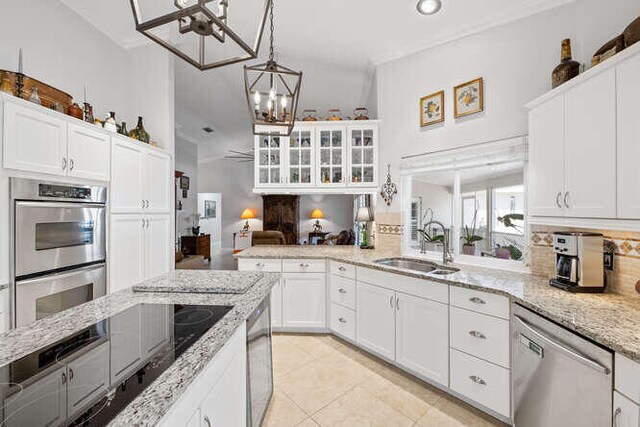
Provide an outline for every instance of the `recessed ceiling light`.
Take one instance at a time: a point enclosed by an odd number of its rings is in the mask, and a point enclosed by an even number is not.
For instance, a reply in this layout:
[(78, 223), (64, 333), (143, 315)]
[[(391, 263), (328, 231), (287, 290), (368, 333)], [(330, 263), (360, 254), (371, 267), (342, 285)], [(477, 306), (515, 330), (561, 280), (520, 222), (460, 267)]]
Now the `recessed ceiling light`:
[(441, 0), (419, 0), (417, 4), (417, 8), (418, 12), (424, 15), (429, 15), (437, 13), (441, 9), (442, 5)]

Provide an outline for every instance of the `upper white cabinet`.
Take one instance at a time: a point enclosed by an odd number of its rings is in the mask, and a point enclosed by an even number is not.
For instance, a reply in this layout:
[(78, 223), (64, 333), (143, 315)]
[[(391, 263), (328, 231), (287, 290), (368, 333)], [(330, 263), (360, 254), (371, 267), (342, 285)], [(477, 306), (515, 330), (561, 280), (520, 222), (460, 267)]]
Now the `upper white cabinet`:
[[(631, 48), (529, 104), (529, 175), (528, 179), (529, 213), (535, 223), (602, 226), (602, 219), (640, 219), (640, 190), (636, 184), (640, 181), (640, 174), (635, 161), (640, 155), (640, 123), (637, 119), (637, 99), (640, 94), (640, 84), (637, 77), (640, 72), (639, 48)], [(631, 223), (620, 222), (607, 225), (613, 228), (629, 228)], [(580, 222), (571, 223), (574, 218)]]
[(357, 188), (377, 188), (378, 176), (377, 166), (378, 158), (378, 121), (346, 121), (344, 122), (299, 122), (289, 137), (255, 136), (255, 191), (261, 193), (295, 192), (310, 193), (356, 191)]
[(635, 219), (640, 218), (640, 170), (637, 161), (640, 157), (640, 126), (638, 101), (640, 97), (640, 54), (620, 64), (617, 68), (617, 93), (618, 165), (618, 217), (625, 219)]
[(107, 133), (82, 122), (71, 123), (68, 118), (57, 113), (19, 100), (5, 101), (4, 116), (4, 167), (23, 171), (103, 181), (109, 181), (110, 163), (110, 137)]
[(147, 148), (120, 138), (114, 138), (112, 146), (112, 158), (110, 212), (115, 213), (169, 213), (171, 205), (170, 199), (171, 191), (171, 164), (169, 155), (154, 149)]

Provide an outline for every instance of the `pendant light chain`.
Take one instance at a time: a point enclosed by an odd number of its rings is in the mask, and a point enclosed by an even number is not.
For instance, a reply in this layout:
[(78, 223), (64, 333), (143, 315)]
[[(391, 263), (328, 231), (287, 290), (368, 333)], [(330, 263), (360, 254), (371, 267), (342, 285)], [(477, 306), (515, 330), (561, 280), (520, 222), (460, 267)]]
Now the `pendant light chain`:
[(271, 1), (270, 14), (270, 48), (269, 59), (270, 61), (274, 61), (274, 0)]

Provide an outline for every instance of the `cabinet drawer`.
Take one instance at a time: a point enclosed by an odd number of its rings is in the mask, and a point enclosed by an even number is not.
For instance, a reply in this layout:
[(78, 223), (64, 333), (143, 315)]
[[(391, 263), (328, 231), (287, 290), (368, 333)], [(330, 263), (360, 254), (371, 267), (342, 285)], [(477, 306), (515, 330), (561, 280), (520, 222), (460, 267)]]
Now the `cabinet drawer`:
[(640, 364), (637, 363), (623, 356), (616, 353), (615, 356), (615, 389), (628, 398), (637, 404), (640, 404)]
[(283, 267), (283, 272), (300, 273), (324, 273), (326, 270), (326, 261), (323, 259), (286, 259), (282, 261)]
[(330, 307), (330, 327), (332, 331), (350, 340), (355, 341), (356, 327), (356, 320), (355, 311), (349, 309), (337, 304), (332, 303)]
[(509, 319), (510, 308), (509, 307), (509, 299), (504, 296), (489, 293), (455, 286), (451, 286), (450, 291), (451, 305), (480, 313), (498, 317), (505, 319)]
[(355, 281), (347, 278), (331, 275), (330, 278), (330, 294), (331, 302), (340, 304), (351, 309), (355, 310), (356, 306), (356, 290)]
[(450, 308), (450, 333), (451, 347), (455, 348), (464, 352), (507, 368), (510, 366), (509, 347), (509, 321), (473, 312), (455, 307)]
[(450, 374), (450, 388), (456, 392), (506, 417), (510, 417), (510, 379), (509, 370), (452, 349), (451, 353)]
[(356, 267), (353, 265), (334, 261), (330, 261), (330, 270), (331, 274), (355, 280), (356, 276)]
[(282, 268), (281, 264), (281, 260), (277, 259), (238, 259), (238, 269), (241, 271), (253, 271), (276, 272), (281, 272)]
[(640, 426), (640, 406), (639, 406), (621, 394), (616, 391), (613, 398), (614, 423), (614, 427), (636, 427)]
[(436, 301), (447, 304), (449, 303), (449, 285), (431, 281), (426, 279), (421, 279), (397, 273), (392, 273), (375, 269), (357, 267), (357, 281), (374, 285), (416, 296)]

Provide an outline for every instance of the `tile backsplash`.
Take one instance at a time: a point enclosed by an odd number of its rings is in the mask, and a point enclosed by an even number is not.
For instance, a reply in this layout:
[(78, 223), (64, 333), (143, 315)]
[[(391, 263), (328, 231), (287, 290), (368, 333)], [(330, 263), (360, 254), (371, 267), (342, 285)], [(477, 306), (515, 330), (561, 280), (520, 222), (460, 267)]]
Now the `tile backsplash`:
[[(614, 252), (614, 271), (607, 271), (607, 291), (640, 298), (640, 293), (636, 292), (636, 284), (640, 279), (640, 232), (632, 232), (601, 230), (587, 230), (602, 233), (605, 240), (605, 244), (610, 251)], [(587, 231), (562, 227), (532, 226), (529, 250), (529, 262), (532, 273), (552, 278), (555, 274), (554, 255), (552, 245), (553, 241), (552, 234), (556, 231)]]

